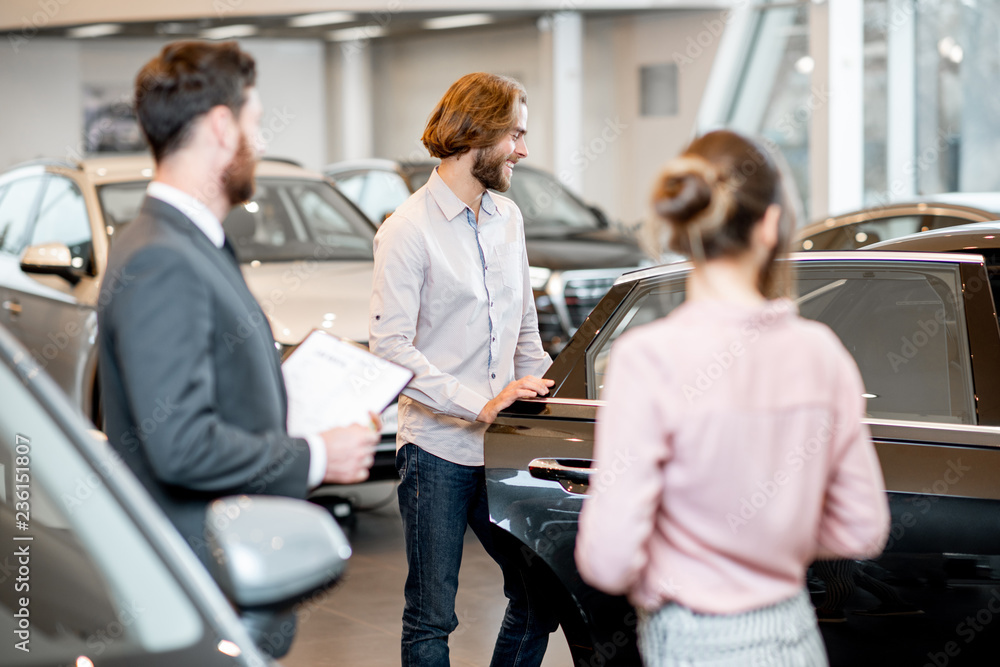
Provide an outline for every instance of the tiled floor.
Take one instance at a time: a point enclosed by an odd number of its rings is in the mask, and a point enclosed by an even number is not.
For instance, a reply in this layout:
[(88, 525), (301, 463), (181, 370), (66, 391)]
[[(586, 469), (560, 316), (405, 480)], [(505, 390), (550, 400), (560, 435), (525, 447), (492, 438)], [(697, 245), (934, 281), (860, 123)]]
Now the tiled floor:
[[(331, 592), (304, 607), (296, 640), (291, 652), (281, 663), (287, 667), (384, 667), (399, 664), (399, 640), (406, 568), (400, 520), (393, 483), (375, 483), (356, 487), (355, 495), (359, 505), (370, 505), (391, 495), (393, 500), (381, 509), (358, 514), (357, 528), (351, 538), (354, 554), (343, 582)], [(502, 593), (502, 579), (499, 569), (469, 530), (467, 534), (456, 607), (460, 625), (450, 640), (452, 665), (487, 667), (506, 603)], [(561, 631), (553, 634), (542, 667), (572, 667), (572, 659)]]

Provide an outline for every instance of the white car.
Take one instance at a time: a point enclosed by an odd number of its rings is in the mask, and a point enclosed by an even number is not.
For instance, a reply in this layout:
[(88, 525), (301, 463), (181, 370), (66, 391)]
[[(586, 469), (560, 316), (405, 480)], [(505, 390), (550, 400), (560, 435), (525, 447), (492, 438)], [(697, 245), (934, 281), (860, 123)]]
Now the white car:
[[(116, 234), (136, 216), (155, 166), (148, 156), (113, 156), (75, 162), (44, 160), (14, 167), (0, 176), (0, 319), (83, 412), (99, 426), (102, 422), (97, 370), (96, 327), (100, 285)], [(268, 317), (280, 351), (287, 352), (315, 328), (364, 344), (367, 340), (367, 320), (373, 268), (372, 245), (375, 229), (364, 215), (319, 174), (282, 160), (265, 159), (258, 164), (254, 200), (234, 208), (223, 224), (235, 247), (247, 282)], [(396, 475), (393, 468), (396, 422), (394, 404), (383, 417), (383, 440), (372, 479)]]

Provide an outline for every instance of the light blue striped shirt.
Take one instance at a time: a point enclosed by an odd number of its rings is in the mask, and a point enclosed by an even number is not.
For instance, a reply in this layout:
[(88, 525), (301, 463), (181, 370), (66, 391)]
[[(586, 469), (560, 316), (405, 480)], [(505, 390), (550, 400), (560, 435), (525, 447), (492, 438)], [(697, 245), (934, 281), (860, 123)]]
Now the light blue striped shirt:
[(483, 465), (483, 437), (487, 426), (474, 421), (488, 401), (512, 381), (527, 375), (542, 376), (552, 362), (542, 347), (528, 271), (522, 217), (512, 200), (487, 192), (481, 199), (478, 226), (471, 209), (448, 188), (435, 169), (426, 185), (418, 190), (383, 223), (375, 238), (375, 268), (369, 326), (371, 351), (412, 370), (416, 375), (400, 398), (397, 446), (410, 442), (437, 456), (462, 465)]

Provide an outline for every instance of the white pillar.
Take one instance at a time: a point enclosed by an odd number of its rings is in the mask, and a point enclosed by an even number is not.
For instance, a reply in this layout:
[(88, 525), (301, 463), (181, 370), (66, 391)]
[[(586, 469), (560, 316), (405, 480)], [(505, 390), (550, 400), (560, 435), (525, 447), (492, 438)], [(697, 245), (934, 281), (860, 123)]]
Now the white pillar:
[(555, 174), (567, 187), (578, 193), (582, 192), (582, 168), (574, 162), (573, 156), (582, 143), (583, 124), (583, 16), (578, 12), (559, 12), (554, 15), (552, 23), (553, 75), (553, 161)]
[(913, 198), (916, 193), (915, 172), (914, 168), (916, 155), (915, 22), (914, 0), (889, 0), (889, 29), (887, 33), (887, 175), (888, 191), (883, 199), (887, 201)]
[(371, 50), (368, 40), (357, 40), (343, 43), (341, 47), (342, 81), (340, 102), (341, 106), (343, 159), (348, 160), (373, 157), (374, 144), (373, 139), (372, 64)]
[(837, 0), (811, 6), (810, 23), (810, 51), (815, 63), (810, 105), (814, 110), (810, 140), (810, 217), (814, 219), (859, 208), (863, 202), (863, 91), (863, 0)]

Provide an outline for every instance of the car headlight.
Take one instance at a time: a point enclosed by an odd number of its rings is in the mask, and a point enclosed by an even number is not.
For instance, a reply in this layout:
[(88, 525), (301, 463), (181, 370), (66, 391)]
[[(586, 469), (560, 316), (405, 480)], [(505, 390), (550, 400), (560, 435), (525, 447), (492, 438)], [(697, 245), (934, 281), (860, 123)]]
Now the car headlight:
[(550, 269), (542, 267), (533, 267), (529, 266), (529, 276), (532, 289), (536, 291), (541, 291), (545, 289), (552, 272)]

